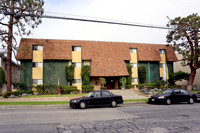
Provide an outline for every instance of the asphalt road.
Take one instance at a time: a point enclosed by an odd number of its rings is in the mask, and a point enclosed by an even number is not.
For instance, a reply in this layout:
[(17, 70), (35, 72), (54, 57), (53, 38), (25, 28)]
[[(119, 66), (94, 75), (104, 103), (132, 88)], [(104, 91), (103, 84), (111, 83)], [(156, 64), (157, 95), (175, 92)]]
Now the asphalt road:
[(33, 107), (5, 108), (0, 108), (0, 133), (59, 133), (80, 133), (84, 132), (109, 133), (129, 133), (178, 133), (200, 133), (200, 103), (196, 103), (192, 105), (183, 103), (185, 104), (163, 105), (134, 104), (123, 104), (116, 108), (107, 107), (89, 108), (84, 110), (78, 109), (70, 109), (68, 106), (64, 107), (44, 107), (38, 106)]

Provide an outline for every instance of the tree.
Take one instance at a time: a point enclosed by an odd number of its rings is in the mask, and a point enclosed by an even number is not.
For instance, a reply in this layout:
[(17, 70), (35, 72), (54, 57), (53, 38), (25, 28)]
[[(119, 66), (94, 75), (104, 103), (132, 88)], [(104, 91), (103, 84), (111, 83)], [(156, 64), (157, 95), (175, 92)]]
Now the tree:
[(127, 70), (129, 74), (129, 76), (127, 78), (127, 85), (131, 85), (132, 83), (132, 66), (131, 65), (127, 65)]
[(146, 66), (144, 65), (140, 66), (139, 66), (138, 70), (139, 78), (141, 84), (145, 83), (146, 79), (146, 73), (147, 75)]
[(89, 85), (90, 83), (90, 79), (91, 73), (90, 66), (88, 65), (83, 65), (81, 70), (81, 74), (83, 82), (83, 85)]
[(100, 78), (100, 81), (103, 88), (104, 86), (106, 83), (106, 82), (105, 78)]
[(69, 65), (71, 66), (66, 66), (65, 71), (66, 78), (69, 82), (69, 86), (72, 85), (72, 81), (74, 80), (74, 71), (75, 67), (74, 64)]
[(180, 81), (184, 79), (184, 80), (188, 80), (190, 76), (190, 74), (186, 72), (179, 71), (177, 72), (171, 73), (169, 77), (169, 80), (168, 80), (171, 85), (175, 85), (176, 80), (177, 81)]
[(193, 14), (186, 17), (180, 18), (182, 17), (177, 17), (174, 19), (170, 19), (168, 24), (166, 25), (171, 28), (166, 38), (168, 43), (173, 45), (176, 51), (183, 55), (182, 61), (182, 65), (184, 66), (188, 65), (190, 67), (191, 71), (189, 79), (187, 85), (187, 90), (191, 90), (193, 84), (197, 69), (200, 68), (200, 59), (199, 61), (200, 53), (199, 43), (200, 33), (199, 27), (200, 29), (200, 16), (197, 15), (199, 14)]
[(120, 79), (120, 83), (122, 84), (122, 89), (125, 89), (125, 84), (126, 86), (127, 81), (125, 77), (123, 77)]
[[(0, 3), (0, 13), (4, 15), (0, 15), (0, 39), (3, 45), (3, 49), (7, 47), (7, 91), (11, 91), (11, 85), (12, 81), (11, 72), (11, 64), (12, 52), (17, 49), (16, 48), (17, 43), (15, 38), (14, 35), (21, 35), (19, 36), (26, 35), (30, 35), (32, 31), (30, 30), (36, 28), (41, 22), (41, 17), (40, 17), (43, 13), (43, 4), (44, 4), (43, 0), (1, 0)], [(16, 28), (18, 29), (13, 30), (14, 26), (18, 27)], [(30, 29), (26, 29), (27, 27), (28, 26), (32, 27)], [(15, 45), (13, 45), (13, 40), (15, 43)]]

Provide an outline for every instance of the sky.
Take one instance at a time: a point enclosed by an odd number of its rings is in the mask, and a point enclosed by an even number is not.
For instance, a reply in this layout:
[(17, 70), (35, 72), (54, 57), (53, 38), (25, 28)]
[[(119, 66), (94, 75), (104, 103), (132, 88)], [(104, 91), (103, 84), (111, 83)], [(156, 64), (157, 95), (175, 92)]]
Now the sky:
[[(157, 25), (162, 26), (166, 26), (169, 20), (167, 16), (171, 19), (173, 19), (178, 16), (185, 17), (193, 13), (200, 13), (200, 7), (199, 9), (200, 1), (198, 0), (45, 0), (44, 9), (45, 14), (50, 15), (58, 15), (63, 17), (66, 16), (76, 15), (80, 18), (89, 17), (95, 17), (95, 19), (105, 19), (143, 24)], [(24, 38), (56, 39), (71, 40), (84, 40), (101, 41), (124, 42), (144, 43), (159, 44), (166, 44), (166, 37), (168, 30), (136, 27), (117, 25), (105, 24), (86, 22), (67, 20), (63, 20), (42, 18), (42, 23), (37, 28), (33, 30), (33, 34), (29, 36), (24, 36)], [(18, 43), (20, 39), (18, 36)], [(58, 14), (51, 14), (56, 13)]]

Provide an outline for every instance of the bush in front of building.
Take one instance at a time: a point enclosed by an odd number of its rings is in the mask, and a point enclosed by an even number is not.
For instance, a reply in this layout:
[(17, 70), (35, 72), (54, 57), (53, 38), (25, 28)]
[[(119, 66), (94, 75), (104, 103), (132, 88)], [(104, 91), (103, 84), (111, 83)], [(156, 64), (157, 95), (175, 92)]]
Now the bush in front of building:
[(131, 65), (127, 65), (127, 70), (129, 74), (129, 76), (127, 78), (127, 85), (130, 85), (131, 87), (132, 81), (132, 66)]
[(44, 85), (39, 85), (35, 86), (39, 95), (45, 94), (44, 93)]
[(126, 89), (131, 89), (133, 86), (134, 85), (126, 85)]
[(54, 84), (49, 84), (51, 85), (45, 85), (44, 88), (44, 94), (58, 94), (58, 86)]
[(139, 79), (141, 84), (145, 83), (146, 79), (147, 72), (146, 68), (147, 69), (145, 65), (141, 65), (141, 67), (140, 65), (138, 69)]
[(94, 86), (92, 85), (86, 85), (82, 86), (82, 92), (85, 93), (91, 92), (94, 91)]
[(100, 87), (101, 90), (106, 90), (108, 88), (106, 87)]
[(79, 91), (76, 86), (69, 86), (61, 85), (60, 87), (61, 91), (61, 94), (68, 94), (75, 93), (79, 93)]
[(12, 92), (4, 92), (2, 96), (4, 97), (2, 98), (7, 98), (12, 95)]
[(2, 86), (5, 82), (5, 74), (4, 70), (0, 67), (0, 86)]

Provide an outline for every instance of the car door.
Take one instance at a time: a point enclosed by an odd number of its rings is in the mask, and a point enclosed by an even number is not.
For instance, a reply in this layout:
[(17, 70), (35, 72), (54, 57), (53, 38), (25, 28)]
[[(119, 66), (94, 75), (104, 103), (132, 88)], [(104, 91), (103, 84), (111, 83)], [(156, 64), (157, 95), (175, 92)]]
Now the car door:
[(178, 102), (182, 101), (181, 100), (181, 94), (179, 89), (177, 89), (173, 91), (173, 93), (172, 97), (173, 101)]
[(190, 97), (189, 93), (185, 90), (180, 90), (181, 96), (181, 101), (184, 102), (188, 101), (188, 100)]
[(102, 104), (110, 104), (112, 99), (112, 96), (111, 98), (112, 94), (108, 91), (102, 91)]
[(89, 104), (92, 105), (100, 105), (102, 103), (101, 98), (101, 92), (100, 91), (96, 91), (95, 93), (94, 91), (89, 100)]

